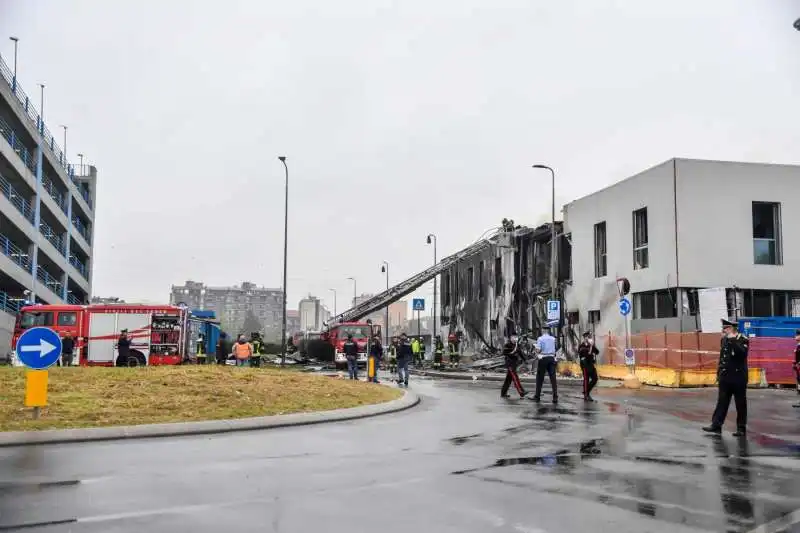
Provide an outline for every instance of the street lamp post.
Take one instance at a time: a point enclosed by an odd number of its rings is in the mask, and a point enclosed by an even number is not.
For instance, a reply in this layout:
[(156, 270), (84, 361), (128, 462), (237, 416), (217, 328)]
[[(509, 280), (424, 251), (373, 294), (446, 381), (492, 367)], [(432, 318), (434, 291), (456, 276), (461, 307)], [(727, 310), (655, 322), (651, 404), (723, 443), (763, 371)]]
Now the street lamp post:
[(80, 153), (77, 154), (77, 155), (79, 159), (79, 164), (81, 175), (85, 175), (83, 173), (83, 162), (84, 154)]
[(45, 84), (40, 83), (40, 110), (39, 114), (40, 124), (40, 134), (44, 134), (44, 114), (43, 116), (44, 108), (44, 94)]
[[(386, 316), (385, 327), (386, 329), (384, 337), (385, 337), (385, 341), (384, 346), (387, 347), (389, 346), (389, 306), (387, 303), (386, 310)], [(389, 265), (387, 261), (383, 261), (382, 265), (381, 270), (386, 276), (386, 289), (388, 293), (389, 287)]]
[(800, 18), (798, 18), (794, 23), (794, 28), (799, 31), (800, 31)]
[(334, 298), (334, 317), (336, 317), (338, 313), (337, 312), (337, 292), (335, 288), (330, 288), (329, 291), (333, 292)]
[(14, 42), (14, 56), (13, 69), (12, 88), (12, 92), (16, 94), (17, 76), (17, 60), (18, 44), (19, 38), (12, 36), (8, 38)]
[(288, 235), (288, 168), (285, 155), (277, 157), (282, 163), (285, 169), (285, 208), (284, 231), (283, 269), (283, 294), (282, 319), (281, 366), (285, 366), (286, 348), (287, 307), (287, 269)]
[(353, 277), (348, 277), (347, 279), (352, 281), (353, 283), (353, 302), (352, 306), (355, 307), (356, 305), (357, 286), (356, 279)]
[(556, 236), (555, 215), (555, 174), (553, 169), (547, 165), (537, 164), (532, 167), (538, 169), (545, 169), (550, 171), (552, 178), (552, 206), (551, 229), (551, 258), (550, 273), (551, 299), (555, 300), (557, 293), (557, 274), (556, 270), (558, 249)]
[[(437, 333), (437, 308), (438, 286), (437, 282), (438, 276), (434, 276), (434, 284), (433, 307), (433, 336), (435, 341)], [(427, 237), (427, 244), (433, 244), (434, 258), (434, 267), (437, 263), (437, 240), (436, 235), (431, 233)]]
[(62, 162), (63, 166), (67, 164), (67, 134), (68, 126), (66, 125), (60, 125), (60, 127), (64, 129), (63, 141)]

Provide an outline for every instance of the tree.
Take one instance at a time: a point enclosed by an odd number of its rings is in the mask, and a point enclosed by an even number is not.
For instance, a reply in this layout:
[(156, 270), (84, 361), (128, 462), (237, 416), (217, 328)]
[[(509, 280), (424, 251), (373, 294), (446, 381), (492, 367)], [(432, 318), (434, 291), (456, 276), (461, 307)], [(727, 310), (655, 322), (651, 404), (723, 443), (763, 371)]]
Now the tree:
[(241, 332), (248, 335), (253, 332), (257, 332), (262, 333), (263, 325), (259, 321), (255, 314), (250, 310), (248, 310), (245, 319)]

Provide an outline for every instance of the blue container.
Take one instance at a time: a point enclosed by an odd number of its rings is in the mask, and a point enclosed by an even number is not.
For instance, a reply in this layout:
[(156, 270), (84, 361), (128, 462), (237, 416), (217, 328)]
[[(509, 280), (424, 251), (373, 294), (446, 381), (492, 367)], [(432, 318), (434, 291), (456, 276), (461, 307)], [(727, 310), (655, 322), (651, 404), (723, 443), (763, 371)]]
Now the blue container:
[(800, 329), (800, 317), (758, 317), (756, 318), (740, 318), (738, 322), (739, 326), (739, 331), (748, 336), (761, 337), (794, 337), (797, 330)]

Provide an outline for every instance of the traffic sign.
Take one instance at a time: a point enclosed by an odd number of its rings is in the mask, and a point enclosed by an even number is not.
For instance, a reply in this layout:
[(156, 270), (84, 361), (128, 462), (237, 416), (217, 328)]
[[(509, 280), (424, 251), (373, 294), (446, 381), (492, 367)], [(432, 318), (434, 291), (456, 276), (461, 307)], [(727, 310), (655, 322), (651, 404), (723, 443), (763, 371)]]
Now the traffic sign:
[(35, 327), (25, 331), (19, 338), (17, 342), (16, 351), (18, 359), (26, 366), (35, 370), (43, 370), (55, 364), (61, 354), (62, 346), (61, 340), (57, 333), (46, 327)]
[(622, 316), (627, 316), (631, 311), (632, 306), (630, 300), (626, 298), (621, 298), (618, 303), (619, 309)]
[(624, 351), (624, 354), (625, 364), (629, 366), (635, 365), (635, 361), (634, 350), (629, 348)]
[(412, 309), (415, 311), (424, 311), (425, 309), (425, 302), (424, 298), (414, 298), (412, 301)]
[(547, 321), (560, 320), (560, 300), (547, 300)]

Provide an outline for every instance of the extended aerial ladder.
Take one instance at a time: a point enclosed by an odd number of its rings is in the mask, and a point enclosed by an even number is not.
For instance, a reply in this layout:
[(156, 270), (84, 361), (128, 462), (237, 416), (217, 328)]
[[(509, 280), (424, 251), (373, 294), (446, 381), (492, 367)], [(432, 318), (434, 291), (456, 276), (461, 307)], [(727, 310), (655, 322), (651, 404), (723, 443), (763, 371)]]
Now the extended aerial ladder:
[(404, 281), (366, 300), (336, 316), (332, 319), (332, 323), (353, 322), (384, 308), (412, 292), (444, 271), (461, 261), (481, 252), (493, 244), (488, 237), (477, 241), (468, 247), (443, 259), (436, 264)]

